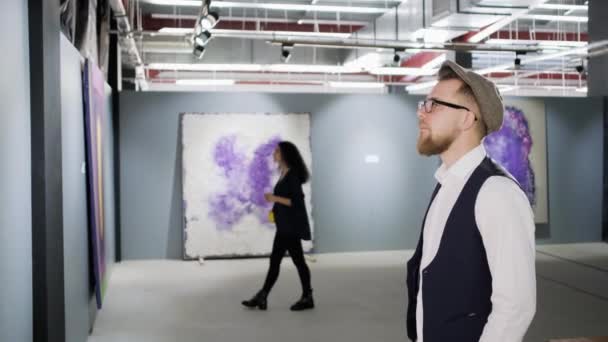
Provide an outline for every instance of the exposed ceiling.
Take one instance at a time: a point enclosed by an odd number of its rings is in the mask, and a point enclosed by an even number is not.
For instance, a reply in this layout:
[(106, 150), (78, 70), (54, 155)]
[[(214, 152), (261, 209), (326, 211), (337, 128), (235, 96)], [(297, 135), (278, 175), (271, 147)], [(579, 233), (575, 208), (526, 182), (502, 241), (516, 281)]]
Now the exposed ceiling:
[[(131, 30), (120, 29), (126, 82), (135, 82), (139, 90), (170, 90), (308, 92), (395, 92), (424, 93), (432, 86), (438, 65), (446, 59), (465, 58), (470, 54), (471, 67), (496, 81), (505, 95), (531, 95), (586, 96), (586, 57), (608, 52), (608, 42), (588, 44), (587, 23), (587, 2), (582, 0), (402, 0), (237, 0), (233, 1), (205, 0), (130, 0), (126, 7), (126, 18)], [(193, 54), (193, 37), (199, 18), (208, 11), (218, 13), (219, 21), (210, 31), (211, 37), (200, 59)]]

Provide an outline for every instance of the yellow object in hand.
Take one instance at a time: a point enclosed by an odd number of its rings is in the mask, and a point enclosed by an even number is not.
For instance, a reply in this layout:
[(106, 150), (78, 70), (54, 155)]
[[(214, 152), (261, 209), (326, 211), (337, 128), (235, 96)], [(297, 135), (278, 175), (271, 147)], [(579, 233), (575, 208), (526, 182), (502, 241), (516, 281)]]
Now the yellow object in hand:
[(274, 223), (275, 221), (275, 219), (273, 211), (271, 210), (268, 215), (268, 219), (269, 221)]

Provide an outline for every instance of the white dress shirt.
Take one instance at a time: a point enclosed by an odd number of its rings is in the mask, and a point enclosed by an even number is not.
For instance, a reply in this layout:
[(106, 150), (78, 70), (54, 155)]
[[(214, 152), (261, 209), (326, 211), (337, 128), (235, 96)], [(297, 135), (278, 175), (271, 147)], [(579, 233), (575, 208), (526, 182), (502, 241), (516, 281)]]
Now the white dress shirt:
[[(501, 176), (492, 176), (485, 181), (480, 190), (475, 205), (475, 218), (486, 252), (492, 279), (491, 312), (480, 339), (481, 342), (513, 342), (522, 340), (536, 311), (535, 240), (535, 227), (532, 209), (524, 192), (511, 180)], [(435, 259), (448, 217), (464, 186), (473, 172), (486, 156), (485, 148), (481, 144), (462, 157), (448, 169), (443, 163), (434, 175), (441, 187), (430, 207), (424, 227), (421, 265), (420, 272)], [(419, 276), (420, 282), (418, 295), (416, 317), (418, 342), (423, 342), (423, 314), (424, 306), (422, 292), (422, 275)]]

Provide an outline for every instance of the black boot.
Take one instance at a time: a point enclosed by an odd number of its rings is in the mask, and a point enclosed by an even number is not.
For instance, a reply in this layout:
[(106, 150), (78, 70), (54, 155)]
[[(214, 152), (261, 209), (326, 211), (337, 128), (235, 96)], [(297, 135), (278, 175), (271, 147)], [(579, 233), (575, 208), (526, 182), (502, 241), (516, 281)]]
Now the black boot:
[(314, 308), (314, 302), (312, 294), (312, 292), (303, 295), (296, 303), (291, 306), (290, 310), (293, 311), (300, 311)]
[(260, 290), (258, 293), (249, 300), (242, 301), (242, 305), (247, 306), (245, 307), (253, 308), (257, 307), (261, 310), (266, 310), (267, 308), (267, 297), (268, 293), (264, 290)]

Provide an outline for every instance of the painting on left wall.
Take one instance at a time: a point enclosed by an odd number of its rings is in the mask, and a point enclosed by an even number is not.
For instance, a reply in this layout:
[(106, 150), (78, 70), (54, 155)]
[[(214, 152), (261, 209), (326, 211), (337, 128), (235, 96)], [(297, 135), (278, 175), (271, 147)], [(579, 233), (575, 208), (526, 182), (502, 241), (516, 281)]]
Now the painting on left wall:
[(106, 286), (105, 241), (103, 178), (103, 167), (102, 163), (103, 157), (102, 149), (104, 136), (103, 123), (105, 112), (105, 81), (102, 71), (88, 58), (84, 66), (83, 78), (86, 154), (88, 193), (88, 201), (89, 233), (91, 245), (95, 284), (95, 293), (98, 310), (102, 307), (102, 301)]

